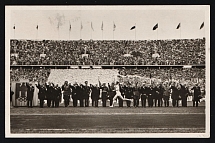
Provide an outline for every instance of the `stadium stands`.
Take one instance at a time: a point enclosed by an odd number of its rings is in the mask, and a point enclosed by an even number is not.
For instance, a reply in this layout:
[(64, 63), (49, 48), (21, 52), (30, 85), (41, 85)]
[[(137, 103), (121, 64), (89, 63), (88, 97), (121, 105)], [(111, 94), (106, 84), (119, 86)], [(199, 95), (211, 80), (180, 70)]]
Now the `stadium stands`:
[[(51, 40), (44, 40), (40, 41), (30, 40), (10, 40), (10, 64), (13, 65), (186, 65), (201, 64), (205, 64), (205, 38), (202, 39), (191, 39), (169, 40), (149, 40), (129, 41), (123, 40), (113, 41), (103, 40), (105, 41), (97, 40), (96, 41), (90, 40), (67, 41)], [(82, 56), (82, 54), (87, 54), (90, 56), (87, 58)], [(132, 56), (124, 56), (126, 54)]]

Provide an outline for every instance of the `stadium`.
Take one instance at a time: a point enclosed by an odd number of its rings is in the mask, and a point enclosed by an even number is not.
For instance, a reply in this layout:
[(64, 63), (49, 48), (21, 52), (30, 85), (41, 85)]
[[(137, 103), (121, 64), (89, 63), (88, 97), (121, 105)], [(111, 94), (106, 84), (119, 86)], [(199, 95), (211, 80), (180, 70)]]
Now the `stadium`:
[[(44, 24), (35, 24), (33, 33), (36, 33), (36, 38), (19, 37), (19, 31), (18, 30), (22, 20), (27, 14), (22, 17), (19, 22), (13, 21), (9, 42), (10, 88), (10, 134), (63, 134), (68, 133), (72, 134), (125, 133), (206, 133), (206, 105), (207, 101), (206, 88), (206, 44), (207, 40), (204, 33), (206, 27), (204, 18), (200, 18), (196, 28), (198, 36), (184, 37), (181, 35), (183, 28), (183, 22), (177, 22), (172, 29), (176, 31), (178, 35), (173, 38), (159, 36), (158, 30), (163, 33), (162, 22), (152, 23), (150, 30), (154, 33), (150, 39), (146, 39), (139, 36), (138, 23), (132, 24), (128, 26), (127, 31), (131, 32), (132, 38), (120, 38), (120, 33), (117, 34), (117, 28), (121, 26), (116, 20), (111, 25), (111, 30), (109, 38), (105, 38), (105, 20), (96, 25), (92, 20), (86, 24), (83, 19), (85, 16), (76, 18), (70, 20), (66, 15), (66, 11), (61, 14), (57, 14), (56, 18), (48, 17), (52, 29), (55, 26), (55, 37), (40, 39), (42, 32), (38, 30), (43, 28)], [(17, 12), (12, 14), (13, 19), (21, 13)], [(89, 30), (84, 34), (84, 28)], [(83, 37), (90, 34), (89, 38)], [(184, 23), (193, 21), (186, 20)]]

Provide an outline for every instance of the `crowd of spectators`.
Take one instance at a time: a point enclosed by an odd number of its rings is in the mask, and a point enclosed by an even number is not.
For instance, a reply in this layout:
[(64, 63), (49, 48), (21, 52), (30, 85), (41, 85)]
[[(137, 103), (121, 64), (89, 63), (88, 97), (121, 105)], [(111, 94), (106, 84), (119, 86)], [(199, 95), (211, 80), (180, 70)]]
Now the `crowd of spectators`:
[[(179, 82), (181, 81), (185, 81), (193, 86), (193, 84), (198, 83), (203, 87), (205, 86), (205, 68), (163, 68), (159, 69), (159, 68), (137, 69), (131, 68), (133, 69), (107, 69), (93, 69), (95, 70), (85, 69), (77, 69), (72, 71), (68, 69), (62, 69), (58, 71), (54, 76), (59, 79), (58, 80), (62, 79), (61, 83), (62, 83), (66, 80), (73, 79), (76, 81), (69, 81), (72, 82), (76, 82), (88, 80), (90, 84), (93, 80), (94, 82), (93, 84), (98, 82), (99, 79), (102, 82), (110, 82), (115, 80), (112, 76), (114, 76), (116, 72), (117, 73), (119, 78), (120, 77), (127, 77), (129, 82), (133, 82), (134, 78), (128, 78), (128, 76), (144, 77), (140, 79), (142, 83), (146, 79), (150, 78), (154, 80), (163, 82), (168, 81), (175, 81)], [(35, 69), (27, 68), (11, 68), (10, 77), (11, 81), (19, 81), (23, 79), (26, 79), (30, 81), (39, 81), (47, 82), (51, 71), (50, 69), (39, 68)]]
[[(40, 41), (32, 40), (10, 40), (10, 59), (11, 65), (184, 65), (201, 64), (205, 64), (205, 38), (201, 39), (189, 39), (167, 40), (141, 40), (137, 41), (117, 40), (103, 40), (105, 41), (99, 40), (79, 40), (75, 41), (45, 40)], [(88, 54), (88, 57), (83, 57), (82, 54)]]
[(10, 80), (11, 82), (16, 81), (18, 81), (27, 80), (31, 82), (36, 81), (45, 81), (43, 82), (47, 81), (48, 78), (50, 74), (50, 69), (45, 69), (41, 68), (39, 69), (23, 68), (11, 68), (10, 73)]
[(197, 83), (203, 88), (205, 88), (205, 68), (160, 68), (162, 69), (156, 68), (150, 68), (146, 69), (121, 69), (120, 68), (119, 73), (121, 76), (121, 80), (124, 81), (134, 82), (139, 81), (140, 83), (145, 82), (145, 79), (152, 79), (152, 81), (157, 82), (169, 82), (171, 81), (179, 83), (183, 83), (189, 85), (190, 87), (195, 86), (193, 85)]

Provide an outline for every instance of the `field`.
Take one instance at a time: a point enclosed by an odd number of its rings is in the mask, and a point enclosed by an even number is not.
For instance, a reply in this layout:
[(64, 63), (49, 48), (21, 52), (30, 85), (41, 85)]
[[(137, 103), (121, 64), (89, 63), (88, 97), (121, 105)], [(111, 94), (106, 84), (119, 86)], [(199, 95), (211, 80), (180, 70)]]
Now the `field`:
[(93, 107), (64, 107), (62, 103), (59, 108), (48, 108), (45, 104), (45, 108), (41, 108), (37, 107), (31, 108), (24, 107), (12, 108), (10, 110), (11, 132), (12, 134), (21, 133), (84, 133), (205, 133), (205, 102), (200, 103), (199, 107), (192, 107), (192, 102), (188, 102), (188, 107), (156, 107), (148, 108), (150, 107), (142, 108), (143, 107), (133, 108), (135, 107), (128, 108), (125, 106), (122, 108), (117, 107), (112, 108), (108, 107), (101, 107), (97, 108)]

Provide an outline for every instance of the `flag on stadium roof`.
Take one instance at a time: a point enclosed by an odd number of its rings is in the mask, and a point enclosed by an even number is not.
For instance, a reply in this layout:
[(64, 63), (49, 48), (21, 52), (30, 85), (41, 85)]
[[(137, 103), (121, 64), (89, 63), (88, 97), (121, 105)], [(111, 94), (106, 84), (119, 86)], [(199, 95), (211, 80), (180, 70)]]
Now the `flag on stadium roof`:
[(114, 22), (113, 25), (113, 31), (115, 31), (116, 26)]
[(15, 25), (14, 24), (13, 29), (15, 29)]
[(203, 22), (200, 27), (201, 30), (204, 26), (204, 22)]
[(81, 21), (81, 31), (83, 28), (82, 22)]
[(91, 21), (91, 28), (94, 32), (93, 26)]
[(103, 30), (103, 22), (102, 20), (101, 30)]
[(153, 28), (153, 30), (156, 30), (158, 27), (158, 22)]
[(133, 28), (132, 26), (130, 30), (132, 30), (136, 28), (136, 26), (133, 26)]
[(181, 23), (180, 22), (176, 28), (177, 29), (179, 29), (181, 27)]
[(36, 27), (37, 31), (39, 27), (38, 28), (38, 24)]

